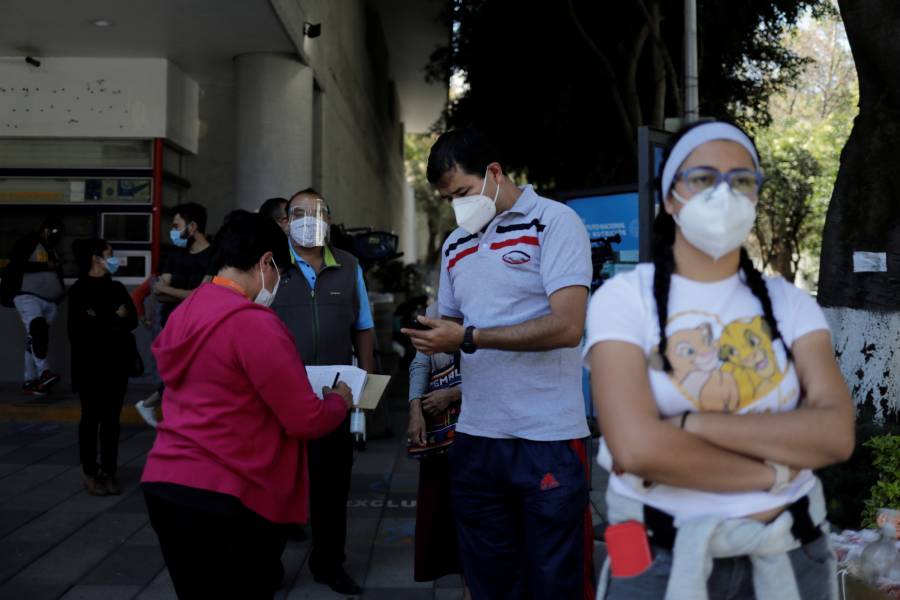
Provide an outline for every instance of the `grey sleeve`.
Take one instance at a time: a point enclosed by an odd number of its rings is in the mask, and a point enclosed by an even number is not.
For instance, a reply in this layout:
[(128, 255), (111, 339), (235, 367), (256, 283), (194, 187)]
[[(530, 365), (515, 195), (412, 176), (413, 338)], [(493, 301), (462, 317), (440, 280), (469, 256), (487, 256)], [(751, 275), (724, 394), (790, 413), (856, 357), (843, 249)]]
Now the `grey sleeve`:
[(431, 361), (430, 357), (418, 351), (409, 367), (409, 375), (410, 379), (409, 390), (409, 401), (419, 398), (427, 392), (429, 378), (431, 370)]

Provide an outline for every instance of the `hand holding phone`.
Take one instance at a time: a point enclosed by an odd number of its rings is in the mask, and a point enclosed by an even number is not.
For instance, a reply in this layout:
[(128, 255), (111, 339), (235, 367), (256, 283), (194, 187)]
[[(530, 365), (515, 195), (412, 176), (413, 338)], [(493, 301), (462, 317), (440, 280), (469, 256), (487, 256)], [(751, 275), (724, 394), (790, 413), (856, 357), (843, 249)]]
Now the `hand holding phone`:
[(412, 319), (406, 327), (406, 328), (411, 329), (423, 331), (431, 329), (430, 327), (418, 321), (418, 315), (412, 317)]

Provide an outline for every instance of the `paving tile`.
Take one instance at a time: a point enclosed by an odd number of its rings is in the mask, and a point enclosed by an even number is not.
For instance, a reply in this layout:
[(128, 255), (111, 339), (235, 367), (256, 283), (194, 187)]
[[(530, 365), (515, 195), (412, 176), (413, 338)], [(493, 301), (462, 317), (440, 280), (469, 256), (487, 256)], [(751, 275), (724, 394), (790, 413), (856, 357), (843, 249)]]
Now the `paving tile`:
[(161, 551), (157, 546), (137, 545), (127, 543), (116, 548), (95, 568), (78, 582), (93, 585), (108, 585), (123, 586), (136, 585), (139, 589), (149, 584), (165, 565)]
[(153, 529), (151, 524), (149, 522), (144, 526), (128, 540), (128, 545), (145, 545), (158, 546), (158, 538), (156, 533)]
[(142, 491), (137, 485), (126, 495), (123, 495), (123, 499), (109, 510), (112, 513), (128, 513), (147, 514), (146, 503)]
[(389, 494), (384, 504), (385, 516), (390, 517), (415, 517), (417, 502), (417, 494), (414, 492), (393, 492)]
[(11, 532), (40, 515), (42, 511), (14, 510), (4, 509), (0, 508), (0, 540)]
[(64, 472), (67, 467), (60, 465), (44, 463), (37, 464), (31, 464), (8, 476), (0, 479), (0, 505), (6, 500), (17, 495), (25, 492), (45, 482), (58, 476)]
[(72, 583), (77, 581), (102, 561), (131, 535), (146, 523), (147, 519), (146, 515), (116, 514), (107, 514), (89, 522), (16, 575), (10, 583)]
[(19, 444), (10, 444), (8, 445), (4, 444), (0, 444), (0, 456), (1, 456), (19, 448)]
[(176, 597), (167, 569), (163, 569), (152, 581), (150, 585), (139, 593), (134, 600), (174, 600)]
[(414, 473), (395, 473), (390, 482), (390, 489), (394, 492), (410, 492), (414, 493), (418, 491), (419, 473), (417, 469)]
[(73, 495), (82, 492), (83, 487), (81, 469), (77, 468), (70, 468), (57, 477), (47, 481), (26, 492), (5, 501), (4, 505), (9, 508), (24, 509), (48, 510)]
[[(342, 596), (337, 594), (326, 586), (315, 582), (309, 572), (304, 568), (299, 577), (295, 580), (290, 588), (280, 590), (278, 595), (276, 595), (276, 600), (336, 600), (346, 598), (359, 598), (359, 596)], [(356, 573), (349, 573), (355, 577)]]
[[(77, 446), (70, 446), (61, 449), (55, 448), (50, 448), (57, 451), (47, 457), (43, 462), (46, 464), (50, 464), (72, 466), (76, 466), (80, 464), (79, 452)], [(44, 448), (41, 446), (35, 446), (35, 448)]]
[[(52, 548), (53, 542), (36, 542), (20, 540), (11, 540), (5, 539), (0, 544), (0, 557), (4, 557), (0, 564), (0, 581), (5, 581)], [(0, 598), (7, 599), (27, 598), (29, 596), (19, 596), (7, 593), (6, 586), (1, 586), (0, 591)]]
[(56, 600), (62, 596), (69, 588), (70, 584), (28, 583), (8, 583), (0, 587), (0, 599), (9, 600)]
[(351, 494), (358, 493), (366, 494), (370, 493), (379, 494), (385, 494), (391, 489), (392, 481), (390, 472), (386, 473), (353, 473), (350, 486)]
[(455, 574), (453, 575), (447, 575), (435, 581), (435, 585), (436, 589), (442, 589), (453, 588), (460, 589), (462, 586), (462, 580), (461, 575)]
[(0, 444), (7, 445), (26, 446), (44, 440), (53, 436), (60, 431), (61, 427), (57, 424), (46, 424), (45, 426), (33, 425), (22, 425), (17, 429), (0, 436)]
[(17, 449), (0, 457), (0, 463), (31, 464), (38, 462), (47, 458), (57, 452), (57, 448), (28, 445), (23, 445)]
[(0, 463), (0, 478), (3, 478), (18, 471), (28, 465), (18, 463)]
[(119, 585), (98, 585), (78, 584), (68, 591), (60, 600), (128, 600), (132, 598), (141, 590), (141, 586)]
[(370, 566), (365, 581), (365, 589), (380, 588), (395, 588), (428, 589), (433, 587), (432, 582), (415, 582), (413, 578), (413, 570), (414, 550), (412, 544), (378, 547), (373, 556), (374, 560)]
[(385, 588), (368, 588), (364, 590), (362, 597), (365, 600), (431, 600), (436, 596), (432, 589)]
[(60, 448), (68, 446), (75, 446), (78, 442), (78, 432), (76, 428), (71, 428), (60, 431), (54, 434), (35, 442), (34, 445), (39, 446), (53, 447)]

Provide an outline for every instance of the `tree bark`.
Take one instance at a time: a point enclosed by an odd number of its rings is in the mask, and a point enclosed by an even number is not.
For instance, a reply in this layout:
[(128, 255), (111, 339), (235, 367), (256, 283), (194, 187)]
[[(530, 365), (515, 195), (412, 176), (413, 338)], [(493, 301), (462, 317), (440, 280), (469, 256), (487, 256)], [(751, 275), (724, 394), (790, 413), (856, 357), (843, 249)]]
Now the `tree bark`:
[[(836, 355), (855, 401), (878, 422), (900, 414), (900, 241), (900, 148), (900, 41), (900, 4), (895, 0), (838, 0), (860, 82), (860, 109), (850, 137), (841, 154), (841, 163), (823, 233), (818, 300), (823, 305), (832, 330)], [(886, 268), (873, 271), (854, 268), (854, 255), (858, 252), (872, 252), (886, 259)]]
[[(827, 216), (823, 237), (820, 272), (819, 299), (821, 305), (879, 311), (900, 311), (900, 176), (900, 71), (897, 67), (900, 62), (900, 3), (895, 0), (841, 0), (839, 4), (859, 76), (860, 88), (860, 111), (841, 157), (841, 164)], [(886, 254), (887, 268), (886, 272), (854, 272), (853, 254), (860, 251)]]

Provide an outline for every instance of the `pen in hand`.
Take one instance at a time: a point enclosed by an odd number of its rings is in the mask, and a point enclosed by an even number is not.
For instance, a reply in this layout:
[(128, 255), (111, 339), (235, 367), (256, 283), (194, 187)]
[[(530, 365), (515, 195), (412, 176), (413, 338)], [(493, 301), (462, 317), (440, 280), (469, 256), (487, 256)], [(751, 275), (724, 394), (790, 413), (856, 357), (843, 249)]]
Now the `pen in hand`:
[(337, 372), (334, 379), (333, 383), (331, 387), (332, 389), (336, 388), (339, 382), (340, 372)]

